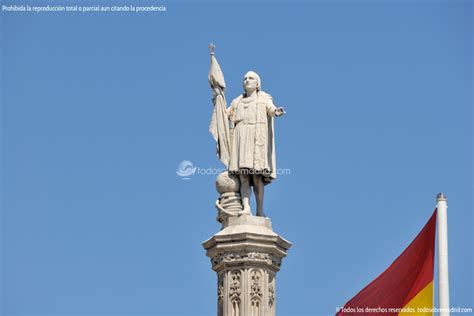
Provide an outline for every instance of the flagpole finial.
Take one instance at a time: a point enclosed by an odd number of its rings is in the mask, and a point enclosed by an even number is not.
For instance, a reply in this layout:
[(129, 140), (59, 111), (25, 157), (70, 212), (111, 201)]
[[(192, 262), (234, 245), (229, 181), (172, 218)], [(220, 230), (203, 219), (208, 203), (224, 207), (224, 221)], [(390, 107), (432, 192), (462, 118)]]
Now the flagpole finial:
[(437, 194), (437, 199), (438, 203), (440, 201), (447, 201), (447, 197), (444, 195), (445, 194), (441, 192)]
[(215, 50), (216, 46), (212, 43), (210, 43), (208, 47), (209, 47), (210, 54), (213, 55), (215, 54)]

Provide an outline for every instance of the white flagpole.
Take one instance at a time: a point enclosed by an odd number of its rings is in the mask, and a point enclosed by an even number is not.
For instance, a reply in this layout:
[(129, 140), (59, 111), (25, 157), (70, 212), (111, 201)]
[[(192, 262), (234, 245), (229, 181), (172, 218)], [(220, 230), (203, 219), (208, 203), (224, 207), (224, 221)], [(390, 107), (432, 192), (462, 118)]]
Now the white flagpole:
[(437, 217), (438, 227), (437, 231), (438, 233), (437, 237), (438, 257), (438, 298), (440, 311), (439, 312), (440, 316), (450, 316), (449, 297), (449, 286), (448, 263), (448, 243), (447, 220), (447, 197), (442, 193), (437, 194)]

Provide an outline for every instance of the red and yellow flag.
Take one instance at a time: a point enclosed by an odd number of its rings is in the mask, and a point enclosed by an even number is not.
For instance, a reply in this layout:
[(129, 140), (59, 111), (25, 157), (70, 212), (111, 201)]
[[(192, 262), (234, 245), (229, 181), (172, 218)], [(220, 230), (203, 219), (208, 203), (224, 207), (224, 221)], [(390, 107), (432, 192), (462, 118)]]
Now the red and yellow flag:
[(415, 239), (391, 265), (386, 270), (348, 302), (344, 306), (336, 315), (338, 316), (347, 315), (369, 315), (376, 316), (401, 315), (405, 316), (410, 315), (432, 315), (433, 299), (434, 257), (435, 236), (436, 228), (436, 209), (427, 223)]

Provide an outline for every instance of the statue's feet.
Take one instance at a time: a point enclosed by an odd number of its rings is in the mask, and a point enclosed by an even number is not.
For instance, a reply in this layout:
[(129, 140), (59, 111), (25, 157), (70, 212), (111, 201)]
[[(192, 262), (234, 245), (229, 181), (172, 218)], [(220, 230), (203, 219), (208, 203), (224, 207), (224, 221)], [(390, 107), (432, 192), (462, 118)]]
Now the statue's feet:
[(242, 214), (245, 215), (252, 215), (250, 206), (244, 206), (243, 211), (242, 209)]
[(263, 211), (261, 211), (257, 210), (256, 216), (263, 217), (267, 217)]

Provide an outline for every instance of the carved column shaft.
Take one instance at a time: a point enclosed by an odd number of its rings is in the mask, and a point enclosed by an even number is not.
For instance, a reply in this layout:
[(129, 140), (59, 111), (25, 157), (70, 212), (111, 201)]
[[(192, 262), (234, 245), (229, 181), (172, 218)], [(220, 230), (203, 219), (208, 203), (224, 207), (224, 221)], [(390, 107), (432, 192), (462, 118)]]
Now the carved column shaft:
[(275, 316), (276, 294), (276, 283), (275, 277), (280, 268), (281, 262), (291, 244), (276, 234), (271, 229), (271, 224), (268, 218), (262, 218), (251, 216), (243, 216), (229, 219), (228, 226), (204, 243), (207, 254), (211, 259), (212, 267), (217, 273), (217, 316)]
[(218, 275), (218, 315), (221, 316), (227, 315), (236, 316), (244, 315), (253, 316), (274, 315), (275, 285), (274, 273), (263, 268), (259, 267), (248, 267), (243, 269), (235, 268), (227, 269)]

